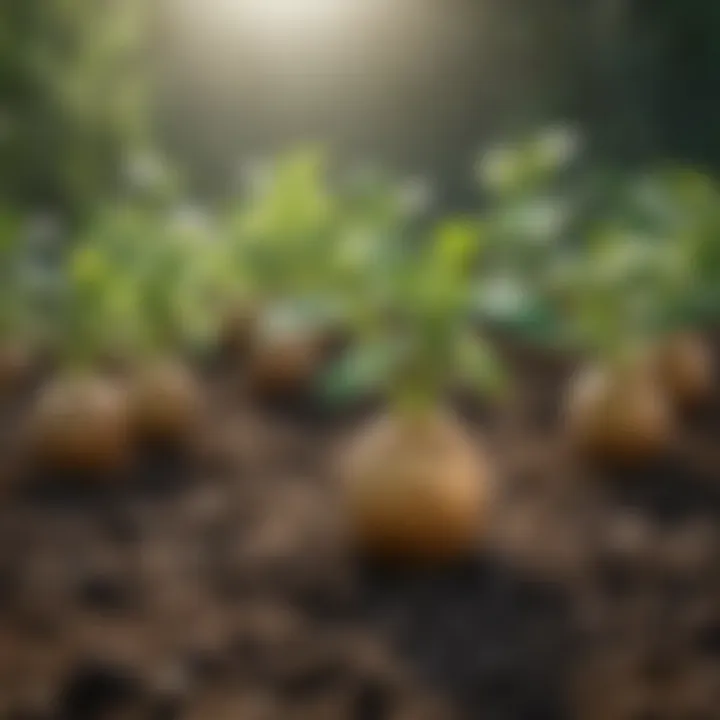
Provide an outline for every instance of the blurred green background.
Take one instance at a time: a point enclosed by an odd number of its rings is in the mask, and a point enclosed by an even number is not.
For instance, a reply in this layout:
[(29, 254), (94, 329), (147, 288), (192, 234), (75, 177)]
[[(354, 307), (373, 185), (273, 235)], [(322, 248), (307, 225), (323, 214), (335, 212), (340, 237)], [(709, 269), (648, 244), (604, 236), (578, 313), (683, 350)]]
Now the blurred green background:
[(720, 112), (717, 96), (720, 6), (708, 0), (451, 0), (284, 0), (67, 0), (2, 0), (0, 19), (0, 192), (6, 204), (78, 217), (113, 190), (124, 171), (142, 175), (153, 170), (138, 160), (153, 147), (183, 172), (196, 194), (211, 199), (227, 196), (253, 161), (307, 141), (326, 143), (340, 159), (378, 162), (404, 175), (429, 177), (437, 189), (438, 207), (444, 211), (476, 203), (476, 189), (469, 160), (483, 146), (558, 118), (578, 123), (588, 139), (587, 162), (636, 166), (668, 158), (714, 169), (720, 162), (720, 138), (715, 131)]

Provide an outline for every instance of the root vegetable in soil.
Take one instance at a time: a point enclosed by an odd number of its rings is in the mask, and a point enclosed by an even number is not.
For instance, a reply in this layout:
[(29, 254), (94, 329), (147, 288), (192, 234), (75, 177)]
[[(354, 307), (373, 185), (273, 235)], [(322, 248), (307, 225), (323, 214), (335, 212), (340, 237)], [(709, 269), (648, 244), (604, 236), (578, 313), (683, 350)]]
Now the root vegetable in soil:
[[(580, 463), (569, 450), (558, 410), (568, 375), (555, 377), (526, 356), (516, 406), (496, 412), (482, 428), (482, 436), (503, 477), (481, 552), (448, 567), (389, 569), (358, 558), (349, 547), (340, 493), (328, 459), (361, 424), (354, 419), (270, 415), (239, 397), (233, 380), (215, 375), (204, 380), (209, 405), (198, 451), (181, 465), (131, 465), (123, 482), (38, 489), (20, 473), (5, 490), (0, 510), (0, 717), (76, 718), (293, 719), (557, 718), (619, 720), (642, 717), (716, 718), (720, 668), (720, 457), (716, 447), (720, 421), (718, 389), (703, 409), (681, 424), (662, 460), (634, 470), (602, 470)], [(32, 402), (29, 395), (23, 406), (4, 409), (1, 435), (6, 442)], [(161, 473), (171, 481), (160, 484), (151, 481)]]

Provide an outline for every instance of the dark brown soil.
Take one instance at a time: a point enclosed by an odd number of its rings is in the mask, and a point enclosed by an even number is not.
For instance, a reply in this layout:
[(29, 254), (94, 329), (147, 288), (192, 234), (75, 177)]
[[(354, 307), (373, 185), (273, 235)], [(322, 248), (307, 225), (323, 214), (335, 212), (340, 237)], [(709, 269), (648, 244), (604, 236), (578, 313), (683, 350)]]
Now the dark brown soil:
[(367, 413), (339, 417), (302, 402), (272, 411), (253, 407), (227, 377), (215, 372), (208, 381), (209, 413), (196, 446), (181, 456), (171, 451), (148, 453), (125, 475), (102, 484), (32, 474), (19, 456), (17, 435), (28, 392), (4, 404), (2, 426), (4, 498), (0, 507), (0, 719), (52, 720), (435, 720), (459, 718), (490, 720), (718, 720), (720, 712), (720, 393), (703, 413), (689, 419), (670, 456), (653, 468), (624, 473), (585, 467), (565, 447), (556, 409), (568, 363), (515, 351), (509, 354), (522, 379), (514, 398), (502, 412), (463, 403), (462, 412), (498, 462), (497, 507), (489, 537), (475, 559), (445, 569), (385, 569), (355, 556), (347, 542), (333, 462), (342, 443)]

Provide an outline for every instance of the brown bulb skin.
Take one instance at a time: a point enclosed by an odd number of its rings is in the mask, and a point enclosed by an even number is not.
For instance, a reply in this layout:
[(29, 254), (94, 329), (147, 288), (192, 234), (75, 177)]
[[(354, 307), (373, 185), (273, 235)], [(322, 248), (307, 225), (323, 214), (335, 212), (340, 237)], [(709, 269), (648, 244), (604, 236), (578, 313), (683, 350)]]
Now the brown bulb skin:
[(199, 384), (190, 369), (180, 361), (166, 359), (152, 362), (139, 368), (132, 379), (130, 390), (130, 404), (133, 433), (136, 439), (143, 443), (163, 445), (172, 445), (188, 443), (198, 426), (202, 409), (202, 400)]
[(80, 474), (101, 475), (122, 469), (130, 457), (129, 421), (126, 395), (116, 384), (101, 376), (80, 375), (58, 378), (41, 390), (30, 417), (29, 432), (29, 444), (39, 464), (49, 469)]
[(696, 334), (687, 332), (671, 336), (658, 346), (655, 355), (655, 368), (658, 380), (663, 386), (674, 405), (680, 410), (689, 410), (697, 407), (709, 398), (713, 390), (714, 376), (713, 358), (708, 345)]
[(451, 415), (438, 411), (420, 418), (410, 418), (400, 415), (388, 415), (376, 421), (360, 434), (343, 462), (347, 510), (354, 541), (361, 551), (383, 560), (416, 563), (434, 563), (450, 561), (472, 554), (477, 548), (479, 538), (487, 519), (491, 473), (487, 460), (466, 434), (463, 428)]
[(583, 370), (573, 378), (566, 401), (565, 413), (568, 431), (575, 447), (581, 452), (602, 462), (623, 465), (641, 464), (659, 458), (670, 448), (674, 430), (674, 423), (670, 404), (663, 388), (645, 364), (631, 369), (596, 367)]
[(251, 393), (261, 398), (279, 399), (301, 395), (309, 390), (313, 380), (322, 362), (324, 351), (323, 343), (314, 336), (295, 336), (284, 338), (258, 340), (252, 349), (248, 363), (248, 382)]

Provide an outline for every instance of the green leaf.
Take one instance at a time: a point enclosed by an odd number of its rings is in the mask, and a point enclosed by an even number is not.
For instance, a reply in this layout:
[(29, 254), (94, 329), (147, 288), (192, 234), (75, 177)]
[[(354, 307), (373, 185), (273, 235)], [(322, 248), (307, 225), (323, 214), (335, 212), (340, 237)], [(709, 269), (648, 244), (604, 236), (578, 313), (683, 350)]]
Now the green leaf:
[(384, 391), (391, 382), (401, 362), (402, 350), (398, 342), (386, 339), (352, 347), (330, 368), (320, 380), (318, 392), (323, 399), (333, 405), (342, 405), (379, 391)]
[(477, 222), (464, 218), (452, 218), (445, 221), (436, 228), (433, 239), (433, 244), (430, 256), (430, 263), (435, 272), (443, 272), (459, 274), (468, 269), (480, 250), (481, 238), (480, 229)]
[(83, 289), (87, 291), (100, 290), (104, 282), (108, 281), (109, 269), (106, 259), (97, 246), (86, 245), (77, 248), (70, 258), (70, 277), (76, 289)]
[(509, 379), (505, 371), (504, 366), (499, 357), (489, 345), (476, 336), (467, 333), (460, 336), (455, 349), (456, 378), (462, 385), (479, 393), (500, 396), (504, 395), (509, 387)]

